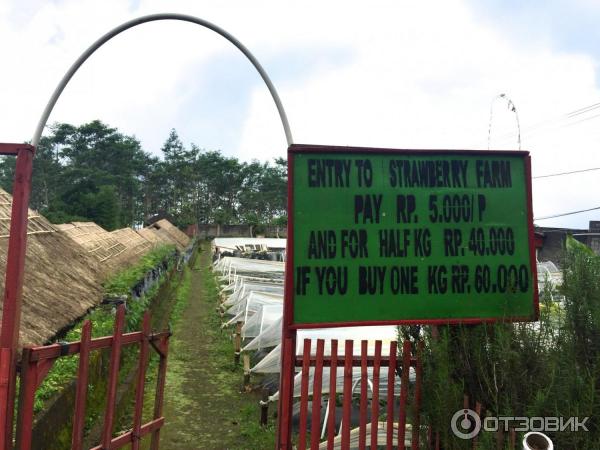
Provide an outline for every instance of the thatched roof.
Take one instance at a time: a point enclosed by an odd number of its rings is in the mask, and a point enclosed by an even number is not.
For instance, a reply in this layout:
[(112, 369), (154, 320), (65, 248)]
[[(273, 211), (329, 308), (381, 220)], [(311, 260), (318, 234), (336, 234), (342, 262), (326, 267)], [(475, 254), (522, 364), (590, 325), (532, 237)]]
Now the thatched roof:
[(189, 244), (190, 240), (188, 236), (177, 228), (172, 223), (165, 219), (161, 219), (146, 228), (154, 230), (162, 237), (171, 241), (176, 245), (179, 250), (183, 250)]
[(154, 245), (152, 241), (148, 240), (130, 228), (124, 228), (112, 231), (110, 234), (113, 237), (118, 241), (137, 254), (143, 254), (150, 250)]
[(144, 254), (152, 248), (152, 243), (142, 237), (134, 231), (128, 228), (118, 230), (109, 232), (93, 222), (73, 222), (65, 224), (55, 225), (60, 232), (65, 234), (78, 244), (84, 247), (88, 253), (96, 258), (103, 266), (107, 273), (112, 273), (134, 263)]
[[(29, 215), (28, 236), (22, 304), (22, 318), (20, 342), (37, 345), (43, 344), (53, 337), (62, 329), (86, 313), (86, 311), (100, 302), (102, 295), (101, 281), (103, 277), (103, 272), (97, 260), (89, 255), (85, 249), (72, 241), (69, 237), (57, 231), (45, 218), (30, 210)], [(8, 245), (8, 230), (0, 234), (0, 286), (3, 293)], [(1, 203), (0, 208), (0, 226), (4, 227), (5, 217), (10, 218), (10, 203), (13, 198), (3, 190), (0, 194)]]
[(99, 261), (104, 262), (119, 255), (127, 250), (127, 247), (113, 236), (107, 231), (93, 222), (74, 222), (70, 223), (56, 225), (57, 229), (65, 234), (77, 243), (84, 247), (87, 251)]
[[(102, 298), (103, 291), (101, 285), (108, 273), (131, 264), (156, 243), (176, 244), (180, 249), (187, 245), (188, 239), (185, 234), (183, 239), (178, 233), (182, 233), (166, 220), (157, 228), (136, 232), (130, 229), (117, 230), (110, 233), (93, 222), (74, 222), (69, 224), (53, 225), (35, 211), (29, 210), (28, 238), (24, 279), (20, 343), (38, 345), (46, 343), (62, 330), (84, 315), (89, 309), (98, 305)], [(3, 293), (8, 243), (12, 197), (0, 189), (0, 288)]]
[(151, 242), (156, 245), (167, 243), (171, 243), (171, 241), (165, 241), (163, 237), (157, 233), (155, 229), (146, 228), (142, 228), (135, 231), (139, 234), (145, 239)]
[[(12, 206), (12, 196), (0, 188), (0, 238), (8, 238), (10, 233), (11, 208)], [(29, 208), (28, 217), (28, 235), (34, 234), (51, 233), (56, 231), (56, 228), (42, 216)]]

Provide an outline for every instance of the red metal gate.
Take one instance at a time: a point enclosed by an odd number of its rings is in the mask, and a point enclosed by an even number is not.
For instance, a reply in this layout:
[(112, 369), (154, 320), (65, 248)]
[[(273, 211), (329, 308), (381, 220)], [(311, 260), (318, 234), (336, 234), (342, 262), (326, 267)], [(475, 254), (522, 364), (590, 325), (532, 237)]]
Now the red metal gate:
[[(298, 450), (311, 449), (348, 449), (357, 445), (359, 449), (384, 447), (388, 449), (418, 449), (420, 438), (420, 418), (423, 342), (418, 343), (416, 355), (411, 355), (411, 344), (408, 340), (403, 343), (401, 358), (397, 358), (397, 342), (390, 342), (387, 355), (382, 355), (382, 342), (376, 340), (373, 354), (369, 356), (368, 341), (362, 341), (357, 355), (355, 356), (354, 341), (348, 340), (344, 342), (343, 354), (339, 354), (338, 340), (329, 340), (330, 356), (325, 356), (325, 340), (316, 340), (316, 349), (312, 349), (312, 340), (304, 339), (302, 356), (295, 360), (296, 367), (301, 367), (301, 380), (299, 410)], [(360, 385), (358, 427), (353, 430), (351, 420), (353, 392)], [(342, 397), (342, 417), (338, 432), (336, 434), (336, 399), (339, 393)], [(328, 386), (330, 396), (322, 426), (322, 391), (324, 386)], [(409, 391), (411, 366), (414, 370), (414, 392), (412, 398), (412, 409), (409, 403)], [(343, 372), (343, 388), (337, 393), (337, 371)], [(407, 432), (407, 412), (410, 408), (412, 413), (412, 427)], [(399, 394), (395, 392), (396, 373), (401, 373)], [(353, 367), (360, 367), (360, 377), (354, 381)], [(323, 367), (329, 367), (329, 381), (323, 379)], [(379, 398), (384, 382), (387, 386), (385, 398)], [(291, 435), (291, 423), (285, 423), (281, 425), (289, 428), (283, 435)], [(387, 368), (387, 374), (382, 383), (381, 367)], [(380, 412), (380, 401), (385, 401), (385, 410)], [(312, 391), (309, 386), (311, 373), (313, 377)], [(289, 338), (286, 347), (290, 349), (292, 342)], [(286, 448), (287, 443), (282, 442), (280, 448)], [(385, 415), (385, 421), (380, 421), (381, 415)], [(307, 428), (310, 422), (310, 434)], [(326, 437), (321, 443), (321, 436)], [(369, 389), (371, 393), (369, 406)]]
[(17, 352), (20, 326), (21, 304), (27, 234), (28, 210), (31, 183), (32, 163), (35, 149), (32, 145), (20, 144), (0, 143), (0, 156), (16, 156), (15, 175), (12, 194), (13, 198), (11, 213), (10, 232), (6, 265), (5, 286), (2, 304), (3, 308), (0, 335), (0, 450), (7, 450), (12, 448), (12, 439), (14, 404), (16, 392), (16, 380)]
[[(88, 384), (89, 361), (91, 351), (109, 348), (110, 352), (108, 387), (101, 441), (93, 450), (118, 449), (130, 444), (133, 450), (139, 449), (141, 439), (151, 433), (151, 450), (159, 449), (160, 428), (164, 425), (162, 410), (170, 332), (152, 333), (150, 327), (150, 312), (145, 312), (141, 331), (124, 334), (125, 316), (125, 307), (122, 303), (117, 309), (113, 336), (91, 339), (92, 327), (89, 321), (84, 322), (81, 341), (67, 344), (56, 344), (39, 347), (27, 347), (23, 349), (21, 367), (21, 379), (17, 425), (16, 450), (30, 450), (32, 443), (32, 431), (35, 393), (56, 360), (64, 356), (79, 354), (79, 364), (77, 378), (71, 449), (82, 450), (85, 419), (85, 409)], [(134, 414), (132, 428), (127, 432), (117, 437), (113, 437), (117, 391), (122, 346), (140, 345), (137, 374)], [(142, 425), (146, 370), (148, 366), (150, 345), (158, 353), (159, 359), (153, 419)]]

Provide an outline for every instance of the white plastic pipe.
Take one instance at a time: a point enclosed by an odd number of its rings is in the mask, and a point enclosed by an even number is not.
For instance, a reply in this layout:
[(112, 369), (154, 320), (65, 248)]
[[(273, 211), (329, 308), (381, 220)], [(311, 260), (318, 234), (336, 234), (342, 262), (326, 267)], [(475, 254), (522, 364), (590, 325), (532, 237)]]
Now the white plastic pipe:
[(522, 442), (522, 446), (523, 450), (554, 450), (553, 444), (549, 437), (543, 433), (539, 432), (529, 432), (525, 434)]
[(114, 37), (123, 32), (138, 25), (150, 22), (166, 20), (175, 20), (193, 23), (209, 29), (224, 37), (242, 52), (255, 68), (265, 83), (274, 101), (282, 123), (288, 146), (293, 143), (292, 134), (284, 108), (279, 96), (272, 82), (264, 69), (252, 53), (237, 39), (225, 30), (210, 22), (200, 18), (184, 14), (170, 13), (159, 13), (140, 17), (129, 21), (111, 30), (101, 37), (82, 53), (65, 74), (57, 86), (46, 106), (38, 123), (32, 139), (32, 145), (37, 146), (49, 117), (62, 92), (73, 76), (85, 61), (100, 47)]

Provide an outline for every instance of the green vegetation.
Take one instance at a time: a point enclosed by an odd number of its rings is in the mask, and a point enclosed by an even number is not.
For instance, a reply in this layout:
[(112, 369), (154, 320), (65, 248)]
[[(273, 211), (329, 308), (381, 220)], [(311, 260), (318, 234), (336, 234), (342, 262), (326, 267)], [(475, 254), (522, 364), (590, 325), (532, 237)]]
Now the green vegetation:
[[(135, 137), (125, 135), (97, 120), (77, 127), (69, 124), (55, 124), (50, 127), (50, 134), (43, 137), (37, 149), (33, 168), (31, 205), (54, 223), (63, 223), (71, 221), (93, 221), (109, 230), (142, 223), (146, 218), (159, 214), (169, 216), (175, 224), (181, 227), (197, 223), (216, 223), (221, 224), (240, 223), (258, 226), (269, 224), (283, 225), (286, 220), (286, 160), (278, 159), (272, 164), (255, 161), (247, 163), (223, 155), (217, 151), (204, 151), (193, 144), (187, 149), (173, 129), (161, 149), (162, 157), (158, 158), (145, 151)], [(0, 163), (0, 187), (11, 192), (14, 172), (15, 158), (4, 158)]]
[[(172, 450), (187, 450), (191, 448), (216, 449), (262, 450), (274, 447), (274, 426), (272, 422), (264, 429), (259, 424), (258, 392), (242, 393), (243, 369), (233, 363), (233, 351), (230, 330), (223, 330), (218, 316), (214, 311), (218, 301), (218, 291), (213, 275), (210, 271), (210, 252), (203, 250), (190, 273), (191, 283), (189, 289), (181, 289), (178, 293), (178, 299), (172, 315), (173, 323), (173, 334), (170, 345), (165, 403), (163, 413), (167, 421), (161, 435), (161, 445)], [(154, 402), (153, 389), (147, 389), (144, 415), (148, 418)], [(148, 439), (144, 439), (143, 448), (147, 448)], [(187, 290), (187, 298), (182, 297)]]
[[(129, 295), (129, 290), (149, 271), (174, 252), (174, 245), (165, 245), (151, 251), (140, 259), (137, 264), (114, 275), (104, 284), (105, 292), (112, 294)], [(76, 375), (79, 358), (75, 355), (57, 359), (47, 376), (36, 392), (35, 405), (35, 411), (38, 412), (42, 410), (46, 402), (67, 387)], [(66, 333), (62, 340), (68, 342), (75, 342), (80, 340), (83, 325), (86, 320), (90, 320), (92, 325), (92, 337), (99, 337), (113, 334), (114, 324), (114, 315), (111, 307), (100, 306), (91, 311)], [(132, 331), (138, 328), (144, 312), (148, 307), (162, 281), (160, 281), (144, 296), (137, 301), (129, 303), (126, 316), (126, 331)]]
[[(133, 286), (145, 276), (147, 272), (158, 266), (161, 262), (165, 260), (175, 252), (175, 245), (163, 245), (151, 251), (145, 255), (133, 266), (118, 273), (112, 277), (103, 284), (105, 294), (113, 296), (127, 296), (128, 300), (131, 300), (130, 291)], [(143, 314), (148, 308), (157, 290), (161, 283), (157, 283), (142, 297), (135, 301), (132, 301), (127, 304), (127, 313), (126, 317), (127, 329), (131, 332), (139, 327)]]
[[(232, 359), (233, 351), (230, 330), (222, 330), (219, 316), (213, 313), (208, 318), (210, 326), (219, 331), (215, 335), (215, 364), (221, 372), (221, 378), (226, 388), (229, 387), (231, 393), (240, 399), (242, 405), (237, 414), (236, 420), (239, 426), (239, 434), (236, 439), (237, 442), (227, 448), (240, 450), (253, 449), (269, 449), (275, 446), (275, 427), (272, 411), (269, 418), (269, 422), (265, 428), (259, 425), (258, 392), (244, 393), (240, 392), (241, 381), (243, 377), (243, 369), (241, 365), (235, 365)], [(207, 300), (213, 308), (218, 304), (218, 287), (214, 277), (207, 267), (203, 267), (202, 274), (207, 290)], [(271, 405), (271, 409), (277, 406)]]
[[(540, 322), (535, 324), (502, 324), (471, 326), (451, 326), (439, 328), (439, 338), (435, 339), (428, 332), (427, 341), (427, 359), (424, 371), (425, 381), (424, 412), (428, 422), (439, 431), (444, 449), (457, 449), (470, 448), (471, 443), (453, 437), (449, 427), (452, 415), (463, 405), (463, 393), (467, 393), (472, 401), (480, 401), (490, 416), (565, 417), (591, 418), (585, 423), (589, 431), (569, 432), (548, 432), (556, 448), (600, 449), (600, 401), (600, 279), (600, 258), (583, 245), (569, 238), (563, 266), (564, 281), (559, 293), (565, 297), (561, 305), (553, 302), (549, 291), (540, 293), (542, 304)], [(479, 435), (480, 448), (495, 448), (495, 435), (483, 432)]]

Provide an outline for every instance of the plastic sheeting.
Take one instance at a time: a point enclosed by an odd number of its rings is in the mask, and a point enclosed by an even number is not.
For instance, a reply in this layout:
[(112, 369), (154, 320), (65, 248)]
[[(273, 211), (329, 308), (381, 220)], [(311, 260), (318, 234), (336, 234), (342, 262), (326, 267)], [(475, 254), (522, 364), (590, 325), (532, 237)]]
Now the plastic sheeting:
[[(374, 355), (375, 341), (382, 340), (382, 356), (389, 356), (389, 343), (398, 339), (396, 326), (364, 326), (362, 327), (346, 327), (322, 329), (299, 330), (297, 336), (296, 355), (302, 355), (303, 351), (303, 339), (313, 339), (311, 354), (316, 354), (316, 339), (325, 339), (324, 355), (328, 357), (331, 353), (331, 339), (338, 339), (338, 356), (343, 356), (345, 351), (343, 340), (354, 340), (354, 354), (358, 354), (360, 350), (360, 340), (368, 340), (368, 356)], [(280, 369), (280, 361), (281, 347), (280, 343), (250, 370), (254, 373), (278, 373)]]
[(550, 261), (537, 263), (538, 285), (538, 291), (541, 294), (549, 293), (551, 300), (561, 302), (565, 297), (556, 290), (563, 282), (563, 273), (558, 269), (554, 263)]
[(538, 283), (542, 289), (546, 282), (550, 283), (553, 288), (561, 284), (562, 284), (562, 272), (558, 269), (554, 263), (550, 261), (544, 262), (537, 262)]
[(226, 311), (226, 314), (234, 316), (243, 311), (248, 315), (248, 312), (251, 312), (250, 316), (258, 311), (262, 305), (275, 304), (283, 304), (283, 295), (281, 294), (256, 291), (250, 291), (248, 295), (232, 306)]
[[(377, 429), (377, 441), (378, 447), (386, 447), (387, 443), (387, 422), (379, 422)], [(355, 428), (350, 431), (350, 435), (349, 450), (360, 449), (359, 440), (360, 428)], [(406, 424), (405, 441), (405, 448), (410, 448), (412, 441), (412, 427), (410, 424)], [(392, 448), (398, 448), (398, 422), (393, 422), (393, 433)], [(370, 422), (366, 424), (367, 448), (370, 448), (371, 424)], [(336, 450), (341, 449), (341, 435), (337, 435), (334, 440), (333, 447)], [(319, 446), (319, 450), (324, 450), (328, 448), (328, 442), (322, 442)]]
[(235, 291), (223, 302), (223, 306), (229, 306), (229, 307), (237, 305), (246, 301), (247, 297), (252, 293), (262, 293), (283, 296), (284, 290), (283, 284), (273, 283), (268, 283), (246, 282)]
[(241, 351), (255, 351), (276, 346), (280, 343), (282, 334), (282, 317), (279, 317), (279, 319), (266, 328), (257, 336), (248, 343)]
[(246, 283), (252, 283), (250, 282), (261, 283), (274, 284), (283, 285), (283, 279), (278, 279), (268, 278), (243, 275), (236, 275), (233, 281), (226, 285), (221, 288), (221, 292), (236, 292), (240, 288)]
[(268, 273), (279, 273), (283, 276), (285, 265), (283, 262), (260, 260), (234, 257), (224, 257), (215, 262), (214, 266), (214, 270), (229, 275), (233, 272), (236, 274), (253, 273), (263, 274)]
[(215, 238), (213, 241), (214, 247), (224, 250), (228, 250), (232, 251), (237, 249), (240, 250), (247, 250), (249, 247), (254, 250), (257, 250), (261, 248), (270, 249), (286, 249), (286, 239), (268, 238), (247, 238)]
[(281, 322), (283, 311), (283, 302), (275, 304), (268, 304), (262, 305), (259, 310), (246, 321), (243, 326), (241, 331), (243, 340), (244, 339), (254, 338), (258, 336), (267, 328), (275, 322)]
[[(379, 395), (382, 400), (386, 398), (388, 390), (387, 382), (388, 378), (388, 367), (380, 367), (380, 381)], [(353, 367), (352, 373), (353, 393), (357, 395), (360, 393), (361, 367)], [(323, 367), (322, 376), (322, 394), (328, 394), (330, 385), (330, 367)], [(344, 385), (344, 366), (338, 366), (336, 372), (336, 393), (342, 393)], [(301, 393), (301, 383), (302, 373), (297, 373), (294, 379), (294, 397), (300, 397)], [(373, 368), (369, 367), (367, 372), (368, 384), (368, 396), (371, 397), (372, 391)], [(401, 381), (400, 378), (396, 373), (394, 384), (394, 395), (399, 397)], [(312, 392), (314, 381), (314, 366), (309, 369), (309, 392)], [(416, 378), (414, 368), (411, 367), (409, 374), (409, 381), (414, 382)], [(279, 398), (279, 391), (269, 397), (269, 401), (277, 401)]]

